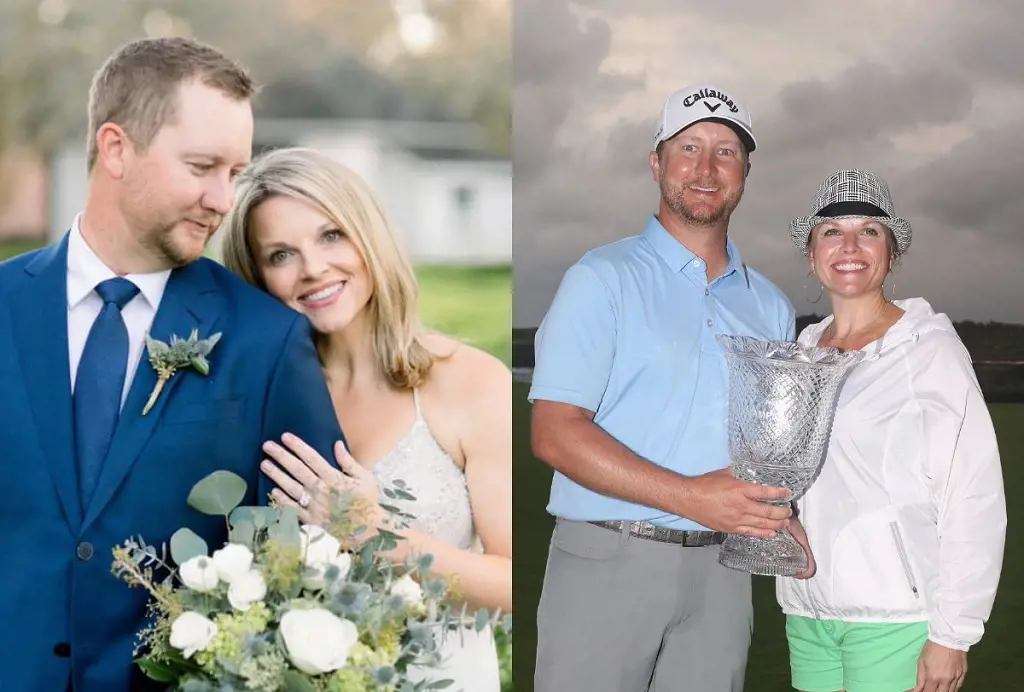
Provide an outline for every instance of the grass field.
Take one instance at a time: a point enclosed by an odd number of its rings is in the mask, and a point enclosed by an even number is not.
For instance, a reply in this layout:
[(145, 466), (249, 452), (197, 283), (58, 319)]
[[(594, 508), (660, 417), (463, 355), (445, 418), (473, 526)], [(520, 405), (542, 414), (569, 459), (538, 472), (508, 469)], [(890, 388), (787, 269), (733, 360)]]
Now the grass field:
[[(1024, 508), (1012, 501), (1016, 488), (1024, 487), (1024, 468), (1016, 464), (1024, 448), (1024, 404), (992, 404), (991, 409), (999, 440), (1008, 497), (1009, 527), (1002, 578), (993, 613), (984, 640), (969, 653), (969, 671), (963, 691), (1006, 692), (1024, 689), (1024, 640), (1019, 629), (1024, 620), (1024, 533), (1017, 528), (1024, 517)], [(529, 444), (529, 420), (528, 385), (516, 382), (513, 402), (514, 448), (514, 512), (516, 539), (514, 545), (516, 619), (514, 668), (517, 692), (531, 692), (536, 642), (535, 613), (540, 591), (553, 521), (545, 511), (550, 480), (550, 470), (531, 456)], [(772, 578), (754, 577), (755, 627), (749, 658), (745, 692), (786, 692), (790, 690), (788, 660), (783, 617), (776, 604)]]
[(511, 315), (512, 303), (510, 267), (506, 265), (475, 268), (428, 266), (418, 267), (416, 271), (421, 287), (421, 318), (426, 326), (460, 338), (502, 359), (509, 366), (511, 362)]
[(0, 241), (0, 261), (28, 251), (36, 248), (40, 246), (40, 242), (29, 240), (10, 240), (6, 241)]

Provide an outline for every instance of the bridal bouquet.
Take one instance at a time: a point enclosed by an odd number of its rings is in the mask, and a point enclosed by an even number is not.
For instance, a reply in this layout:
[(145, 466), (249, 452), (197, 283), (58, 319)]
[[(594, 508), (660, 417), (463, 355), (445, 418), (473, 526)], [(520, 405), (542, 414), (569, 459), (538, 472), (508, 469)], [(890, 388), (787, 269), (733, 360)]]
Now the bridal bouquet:
[[(300, 524), (293, 507), (239, 507), (246, 491), (246, 481), (234, 474), (218, 470), (195, 485), (187, 503), (204, 514), (225, 516), (229, 531), (228, 543), (211, 551), (203, 539), (186, 527), (171, 536), (169, 554), (134, 538), (114, 549), (114, 575), (149, 592), (150, 625), (141, 632), (135, 659), (147, 676), (182, 692), (241, 690), (305, 692), (357, 692), (365, 690), (412, 691), (446, 689), (452, 681), (432, 678), (430, 669), (439, 664), (438, 645), (444, 636), (460, 636), (455, 630), (467, 624), (480, 630), (496, 623), (497, 616), (480, 609), (472, 619), (452, 612), (448, 603), (451, 592), (444, 580), (430, 575), (431, 556), (423, 555), (398, 565), (383, 556), (403, 539), (392, 531), (381, 529), (370, 540), (361, 540), (368, 509), (359, 498), (335, 495), (332, 520), (327, 528)], [(399, 481), (396, 488), (381, 490), (388, 497), (411, 497)], [(410, 519), (392, 507), (386, 507), (395, 517)], [(407, 673), (418, 668), (416, 682)]]

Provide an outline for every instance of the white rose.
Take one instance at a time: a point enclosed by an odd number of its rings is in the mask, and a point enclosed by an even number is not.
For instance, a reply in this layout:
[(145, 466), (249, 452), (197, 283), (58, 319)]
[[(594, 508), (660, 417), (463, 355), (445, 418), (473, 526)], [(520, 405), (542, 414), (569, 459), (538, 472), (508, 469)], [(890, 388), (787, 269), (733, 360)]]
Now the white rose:
[(413, 578), (408, 575), (404, 575), (393, 583), (390, 590), (390, 594), (401, 596), (408, 606), (413, 607), (422, 603), (423, 599), (423, 592), (421, 587)]
[(253, 555), (249, 548), (241, 544), (229, 543), (222, 548), (214, 552), (212, 558), (218, 577), (226, 583), (231, 584), (235, 579), (248, 573), (253, 561)]
[(319, 566), (327, 563), (338, 555), (341, 547), (339, 541), (319, 526), (306, 524), (302, 526), (300, 535), (301, 547), (305, 565), (310, 567)]
[(195, 652), (205, 650), (218, 632), (218, 628), (216, 624), (202, 615), (193, 611), (187, 611), (176, 617), (171, 626), (170, 642), (171, 646), (182, 651), (185, 658), (190, 658)]
[(350, 648), (358, 641), (359, 634), (356, 625), (349, 621), (339, 618), (329, 611), (321, 608), (304, 610), (290, 610), (282, 616), (279, 627), (289, 659), (296, 668), (309, 675), (317, 675), (337, 670), (346, 664)]
[(303, 586), (307, 589), (315, 591), (325, 588), (325, 577), (327, 569), (333, 566), (338, 568), (339, 574), (336, 581), (343, 581), (350, 571), (352, 559), (350, 554), (346, 553), (341, 553), (325, 563), (314, 565), (308, 568), (310, 572), (303, 576)]
[(186, 587), (198, 592), (209, 592), (216, 588), (219, 582), (218, 575), (212, 559), (204, 555), (198, 555), (182, 563), (179, 569), (179, 576)]
[(257, 570), (253, 569), (233, 581), (228, 588), (228, 600), (235, 609), (242, 612), (247, 611), (251, 604), (262, 600), (266, 595), (267, 587), (262, 574)]

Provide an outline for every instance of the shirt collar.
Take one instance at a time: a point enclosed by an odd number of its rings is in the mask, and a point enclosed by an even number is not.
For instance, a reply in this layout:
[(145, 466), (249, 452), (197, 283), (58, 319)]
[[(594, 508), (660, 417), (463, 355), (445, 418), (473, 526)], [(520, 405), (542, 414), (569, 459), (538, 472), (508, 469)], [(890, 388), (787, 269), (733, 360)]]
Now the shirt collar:
[[(693, 268), (704, 273), (703, 261), (683, 244), (674, 238), (652, 213), (643, 232), (643, 237), (647, 239), (655, 251), (669, 267), (674, 272), (678, 273), (685, 267), (692, 265), (695, 260), (700, 263)], [(728, 265), (723, 273), (717, 280), (721, 280), (736, 272), (741, 272), (746, 286), (750, 289), (750, 282), (746, 267), (743, 262), (740, 252), (731, 239), (727, 239), (727, 251), (729, 259)]]
[[(75, 219), (70, 231), (68, 242), (67, 267), (67, 293), (69, 309), (73, 309), (92, 293), (96, 286), (103, 281), (118, 276), (95, 253), (85, 240), (81, 232), (81, 213)], [(158, 272), (139, 274), (130, 274), (123, 276), (139, 288), (140, 293), (154, 310), (158, 308), (168, 280), (171, 270), (163, 270)]]

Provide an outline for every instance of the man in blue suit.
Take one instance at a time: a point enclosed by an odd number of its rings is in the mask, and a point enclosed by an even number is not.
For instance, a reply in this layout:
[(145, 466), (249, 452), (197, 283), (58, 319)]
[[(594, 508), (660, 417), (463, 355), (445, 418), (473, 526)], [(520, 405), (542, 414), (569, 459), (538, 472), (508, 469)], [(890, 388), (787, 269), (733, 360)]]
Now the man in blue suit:
[[(249, 481), (247, 504), (264, 502), (271, 485), (259, 472), (262, 442), (293, 432), (331, 460), (333, 444), (342, 437), (305, 319), (201, 255), (234, 200), (234, 178), (251, 160), (253, 83), (243, 70), (214, 49), (182, 38), (132, 42), (110, 57), (97, 73), (90, 92), (88, 155), (90, 183), (85, 209), (58, 244), (0, 263), (0, 467), (8, 481), (0, 521), (0, 690), (27, 692), (112, 692), (145, 686), (132, 660), (135, 636), (145, 619), (146, 592), (131, 588), (111, 575), (112, 548), (134, 535), (159, 546), (180, 526), (192, 527), (214, 550), (226, 541), (225, 521), (190, 509), (185, 502), (192, 485), (214, 470), (227, 469)], [(199, 338), (222, 335), (209, 357), (208, 376), (186, 367), (171, 375), (149, 411), (143, 412), (159, 380), (145, 350), (145, 335), (166, 342), (197, 330)]]

